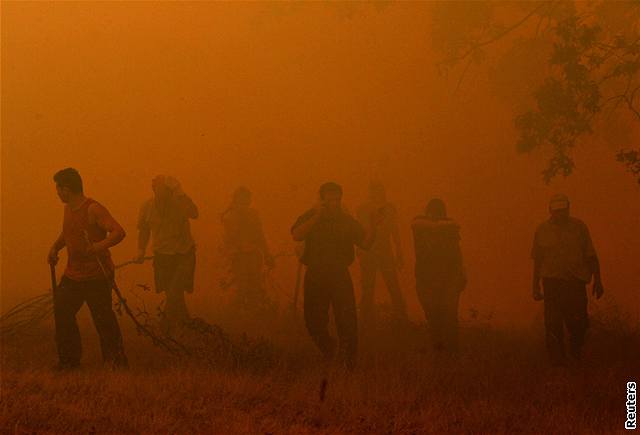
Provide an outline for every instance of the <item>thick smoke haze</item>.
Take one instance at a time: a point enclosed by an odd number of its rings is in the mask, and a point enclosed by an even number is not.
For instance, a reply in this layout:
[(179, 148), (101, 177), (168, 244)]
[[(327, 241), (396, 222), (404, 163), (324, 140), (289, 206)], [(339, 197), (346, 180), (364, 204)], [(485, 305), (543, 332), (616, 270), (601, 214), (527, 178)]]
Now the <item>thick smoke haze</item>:
[[(175, 175), (200, 208), (200, 218), (192, 223), (198, 249), (196, 290), (187, 303), (201, 316), (226, 297), (218, 288), (220, 217), (237, 185), (249, 186), (274, 253), (292, 248), (289, 230), (295, 218), (315, 202), (319, 184), (330, 179), (342, 183), (350, 209), (365, 199), (369, 181), (380, 178), (399, 211), (406, 261), (402, 285), (415, 319), (420, 318), (413, 282), (413, 249), (409, 224), (431, 197), (441, 196), (462, 228), (462, 246), (470, 281), (461, 300), (461, 317), (473, 307), (504, 322), (529, 325), (542, 310), (531, 299), (531, 244), (535, 226), (547, 217), (547, 198), (560, 190), (572, 199), (572, 213), (587, 222), (600, 257), (606, 293), (599, 305), (617, 304), (636, 320), (640, 312), (640, 221), (640, 190), (614, 157), (618, 147), (593, 137), (590, 146), (576, 149), (576, 173), (545, 186), (540, 176), (545, 164), (542, 154), (517, 155), (513, 106), (498, 96), (491, 69), (473, 65), (456, 93), (457, 76), (440, 75), (428, 25), (429, 3), (395, 3), (384, 7), (313, 3), (25, 3), (2, 4), (2, 310), (49, 287), (46, 253), (61, 229), (62, 209), (51, 177), (58, 170), (72, 165), (82, 174), (87, 195), (105, 204), (129, 234), (112, 252), (117, 264), (136, 255), (136, 220), (141, 202), (151, 196), (151, 178), (158, 173)], [(286, 292), (291, 291), (296, 265), (291, 257), (278, 258), (277, 274)], [(151, 282), (150, 267), (140, 266), (136, 279)], [(529, 80), (520, 71), (508, 83)], [(640, 131), (628, 132), (637, 145)], [(380, 301), (387, 292), (377, 291)]]

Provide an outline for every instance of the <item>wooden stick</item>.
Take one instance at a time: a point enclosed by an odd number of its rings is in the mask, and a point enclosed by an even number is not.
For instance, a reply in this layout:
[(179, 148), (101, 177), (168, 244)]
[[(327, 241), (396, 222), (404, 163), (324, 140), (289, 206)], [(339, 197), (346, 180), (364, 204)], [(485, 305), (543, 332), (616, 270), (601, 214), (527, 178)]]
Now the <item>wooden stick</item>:
[(293, 304), (293, 309), (294, 313), (297, 312), (297, 303), (299, 295), (301, 284), (301, 280), (302, 276), (303, 266), (302, 262), (298, 261), (298, 264), (296, 274), (296, 280), (294, 293)]
[(56, 265), (50, 264), (50, 271), (51, 285), (52, 291), (56, 291), (57, 287), (56, 273), (55, 266)]
[[(130, 260), (119, 264), (115, 265), (115, 269), (118, 269), (126, 266), (132, 264), (139, 264), (139, 262), (135, 260)], [(152, 260), (155, 258), (152, 256), (146, 256), (144, 257), (143, 258), (143, 262), (148, 260)]]

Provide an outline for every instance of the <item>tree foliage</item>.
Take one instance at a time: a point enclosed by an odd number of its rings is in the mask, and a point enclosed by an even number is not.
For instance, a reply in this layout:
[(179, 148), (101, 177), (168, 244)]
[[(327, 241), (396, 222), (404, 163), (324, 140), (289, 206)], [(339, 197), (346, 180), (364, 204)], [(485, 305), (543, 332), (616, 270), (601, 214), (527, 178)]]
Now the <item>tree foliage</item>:
[[(541, 47), (548, 46), (550, 50), (543, 50), (545, 63), (535, 89), (530, 90), (529, 106), (515, 113), (514, 122), (520, 138), (515, 146), (520, 153), (542, 148), (549, 154), (548, 163), (542, 174), (547, 183), (558, 175), (569, 176), (575, 167), (572, 152), (594, 129), (599, 119), (613, 112), (624, 111), (629, 128), (640, 128), (640, 0), (621, 2), (605, 2), (576, 3), (564, 1), (524, 2), (519, 4), (490, 2), (470, 3), (439, 3), (433, 7), (434, 43), (442, 54), (442, 65), (452, 69), (463, 63), (461, 78), (472, 61), (485, 58), (488, 48), (497, 41), (511, 38), (511, 45), (532, 46), (533, 40)], [(634, 175), (640, 184), (640, 149), (626, 149), (625, 146), (637, 146), (636, 144), (621, 144), (617, 157)], [(463, 26), (448, 34), (442, 28), (456, 16), (462, 17)], [(521, 57), (502, 59), (503, 64), (523, 61)], [(518, 51), (507, 50), (503, 57)]]

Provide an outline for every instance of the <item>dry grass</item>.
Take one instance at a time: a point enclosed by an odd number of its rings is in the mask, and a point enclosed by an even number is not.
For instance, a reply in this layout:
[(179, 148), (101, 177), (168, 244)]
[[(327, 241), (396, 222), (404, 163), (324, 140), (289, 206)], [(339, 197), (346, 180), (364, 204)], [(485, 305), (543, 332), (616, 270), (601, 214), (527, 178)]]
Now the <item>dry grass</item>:
[[(317, 362), (315, 352), (299, 326), (280, 324), (271, 334), (280, 351), (272, 367), (253, 370), (251, 365), (235, 370), (214, 368), (169, 358), (126, 330), (127, 345), (132, 367), (128, 372), (111, 372), (100, 368), (93, 329), (85, 327), (85, 368), (79, 373), (55, 375), (47, 368), (56, 361), (50, 333), (16, 343), (3, 343), (2, 392), (0, 433), (394, 433), (602, 433), (623, 432), (626, 380), (639, 379), (640, 343), (637, 333), (618, 326), (611, 331), (603, 321), (594, 323), (583, 363), (560, 370), (547, 366), (539, 331), (527, 332), (496, 330), (484, 325), (467, 325), (462, 331), (463, 352), (457, 359), (438, 357), (423, 349), (426, 337), (421, 328), (394, 334), (382, 327), (375, 342), (371, 338), (363, 343), (359, 368), (352, 374), (337, 368), (326, 368)], [(329, 380), (324, 402), (318, 396), (323, 378)]]

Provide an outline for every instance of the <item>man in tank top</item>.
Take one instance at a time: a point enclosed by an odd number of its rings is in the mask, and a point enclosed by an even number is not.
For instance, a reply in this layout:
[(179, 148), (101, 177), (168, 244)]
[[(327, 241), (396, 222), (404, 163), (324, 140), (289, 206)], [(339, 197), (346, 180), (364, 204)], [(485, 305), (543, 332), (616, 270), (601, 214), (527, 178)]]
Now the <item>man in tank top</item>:
[(112, 307), (111, 293), (114, 268), (109, 249), (120, 242), (125, 236), (124, 230), (103, 205), (84, 195), (82, 180), (77, 170), (69, 167), (56, 173), (54, 179), (58, 196), (65, 205), (62, 231), (50, 250), (48, 260), (50, 264), (56, 265), (58, 261), (58, 252), (66, 246), (68, 257), (68, 262), (61, 280), (54, 290), (54, 312), (56, 332), (56, 341), (59, 358), (59, 370), (67, 370), (79, 367), (82, 349), (76, 314), (86, 301), (100, 339), (103, 361), (114, 368), (126, 367), (127, 361), (124, 351), (120, 329)]

